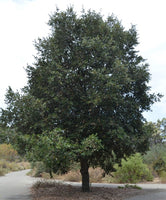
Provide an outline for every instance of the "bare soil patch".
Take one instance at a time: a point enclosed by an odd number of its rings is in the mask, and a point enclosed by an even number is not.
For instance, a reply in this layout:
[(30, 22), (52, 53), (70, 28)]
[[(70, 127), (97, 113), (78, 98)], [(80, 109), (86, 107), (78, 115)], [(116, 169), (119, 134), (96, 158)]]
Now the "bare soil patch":
[(128, 198), (128, 197), (137, 195), (145, 193), (145, 191), (143, 190), (134, 189), (130, 188), (99, 188), (95, 187), (91, 188), (91, 192), (87, 193), (85, 193), (81, 192), (81, 188), (79, 187), (69, 185), (65, 185), (60, 183), (50, 183), (42, 182), (34, 185), (32, 189), (33, 199), (34, 200), (122, 200)]

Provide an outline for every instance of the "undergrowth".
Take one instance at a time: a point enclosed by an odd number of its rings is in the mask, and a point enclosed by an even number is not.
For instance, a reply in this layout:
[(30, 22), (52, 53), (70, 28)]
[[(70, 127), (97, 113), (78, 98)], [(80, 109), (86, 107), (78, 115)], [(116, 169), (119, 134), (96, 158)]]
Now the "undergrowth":
[(0, 176), (3, 176), (8, 173), (14, 171), (22, 170), (30, 168), (30, 166), (28, 162), (21, 161), (20, 156), (19, 158), (17, 151), (11, 146), (13, 145), (7, 144), (0, 144)]

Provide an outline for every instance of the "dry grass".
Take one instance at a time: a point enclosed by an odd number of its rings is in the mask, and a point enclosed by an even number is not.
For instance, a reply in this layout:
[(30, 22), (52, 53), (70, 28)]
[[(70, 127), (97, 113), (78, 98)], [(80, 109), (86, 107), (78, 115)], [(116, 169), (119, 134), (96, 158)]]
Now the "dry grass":
[(13, 148), (11, 144), (0, 144), (0, 176), (2, 176), (10, 172), (15, 171), (21, 170), (28, 169), (30, 168), (30, 164), (27, 162), (20, 162), (20, 158), (21, 159), (18, 155), (17, 151)]
[[(67, 173), (62, 175), (53, 174), (54, 179), (59, 180), (75, 182), (81, 182), (81, 175), (79, 170), (72, 170)], [(103, 173), (104, 171), (100, 168), (94, 168), (96, 169), (91, 168), (89, 169), (90, 181), (92, 183), (98, 183), (105, 182), (105, 179), (103, 179)], [(49, 179), (50, 178), (48, 173), (43, 172), (41, 175), (41, 177), (45, 179)], [(36, 172), (31, 172), (32, 177), (35, 173)]]
[(31, 167), (30, 163), (25, 161), (21, 161), (23, 162), (17, 162), (17, 164), (19, 168), (19, 170), (21, 170), (30, 169)]
[(12, 171), (15, 171), (22, 170), (30, 168), (30, 164), (27, 162), (11, 162), (4, 160), (0, 160), (0, 176), (3, 176), (8, 173)]
[(81, 175), (79, 171), (69, 171), (68, 173), (62, 176), (61, 175), (61, 180), (65, 181), (76, 182), (80, 182), (81, 180)]
[(160, 179), (161, 183), (166, 183), (166, 172), (164, 171), (160, 173)]
[(103, 182), (103, 175), (104, 171), (100, 168), (99, 167), (94, 169), (92, 168), (89, 169), (90, 178), (90, 182), (93, 183), (99, 183)]
[(75, 187), (70, 185), (66, 185), (58, 183), (52, 182), (38, 182), (32, 187), (33, 200), (121, 200), (127, 198), (131, 196), (136, 195), (143, 193), (143, 192), (144, 191), (135, 189), (127, 188), (122, 189), (116, 188), (91, 188), (91, 192), (87, 193), (85, 193), (81, 192), (81, 188), (79, 187)]

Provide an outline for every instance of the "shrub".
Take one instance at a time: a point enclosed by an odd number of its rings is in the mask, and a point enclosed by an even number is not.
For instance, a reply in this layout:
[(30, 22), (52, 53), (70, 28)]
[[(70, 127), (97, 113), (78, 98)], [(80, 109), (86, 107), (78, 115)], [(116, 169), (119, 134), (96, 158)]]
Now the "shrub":
[(33, 169), (33, 176), (36, 177), (42, 177), (42, 173), (47, 172), (47, 170), (43, 162), (33, 162), (32, 164), (31, 162), (31, 166)]
[(7, 171), (3, 169), (5, 168), (0, 167), (0, 176), (4, 176), (6, 172)]
[(158, 176), (162, 171), (166, 171), (166, 145), (164, 144), (157, 144), (159, 145), (155, 145), (150, 148), (150, 149), (143, 157), (144, 162), (152, 169), (155, 171), (153, 172), (157, 172)]
[(3, 173), (7, 173), (11, 171), (15, 171), (20, 170), (20, 168), (18, 164), (14, 162), (10, 162), (5, 160), (0, 160), (0, 167), (1, 171), (2, 171), (4, 172), (1, 174), (5, 175)]
[(153, 180), (153, 177), (151, 173), (146, 164), (143, 163), (143, 161), (142, 156), (138, 153), (134, 155), (126, 159), (127, 160), (122, 159), (122, 166), (115, 165), (116, 172), (113, 174), (116, 182), (125, 183), (137, 183), (144, 180), (149, 181)]
[(10, 162), (9, 164), (8, 162), (8, 170), (11, 171), (16, 171), (20, 170), (19, 165), (18, 164), (14, 162)]
[(29, 168), (29, 167), (28, 163), (23, 162), (19, 163), (14, 162), (10, 162), (3, 159), (1, 159), (0, 162), (0, 176), (6, 175), (5, 174), (10, 172), (12, 171), (16, 171), (25, 169)]
[(4, 159), (8, 161), (13, 161), (17, 159), (18, 157), (17, 151), (15, 150), (14, 149), (11, 144), (0, 144), (0, 159)]
[(159, 176), (162, 183), (166, 183), (166, 172), (164, 171), (162, 171)]

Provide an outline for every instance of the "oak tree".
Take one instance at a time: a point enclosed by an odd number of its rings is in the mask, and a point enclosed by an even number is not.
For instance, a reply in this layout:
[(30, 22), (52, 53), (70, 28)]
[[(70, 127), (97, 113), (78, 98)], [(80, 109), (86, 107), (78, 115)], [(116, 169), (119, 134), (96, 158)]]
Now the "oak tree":
[[(94, 11), (83, 11), (79, 16), (71, 7), (65, 11), (61, 11), (57, 9), (55, 13), (51, 15), (48, 25), (50, 26), (50, 33), (47, 37), (38, 39), (35, 43), (37, 51), (34, 64), (27, 66), (28, 84), (21, 94), (15, 95), (14, 91), (9, 91), (7, 96), (8, 102), (8, 106), (6, 110), (2, 110), (3, 120), (20, 131), (24, 134), (35, 134), (38, 139), (32, 149), (34, 154), (37, 148), (35, 159), (40, 159), (55, 171), (61, 170), (66, 173), (72, 161), (80, 162), (80, 170), (82, 177), (82, 191), (89, 191), (89, 175), (88, 170), (90, 166), (94, 167), (99, 166), (103, 168), (107, 173), (112, 170), (114, 162), (118, 162), (122, 158), (138, 151), (142, 152), (146, 150), (148, 146), (148, 135), (143, 127), (144, 121), (143, 112), (149, 110), (151, 105), (159, 99), (159, 95), (151, 94), (148, 84), (150, 76), (148, 65), (135, 49), (138, 44), (137, 32), (135, 26), (131, 26), (130, 30), (125, 29), (117, 18), (113, 16), (108, 16), (106, 20), (101, 14)], [(56, 131), (59, 127), (61, 131)]]

